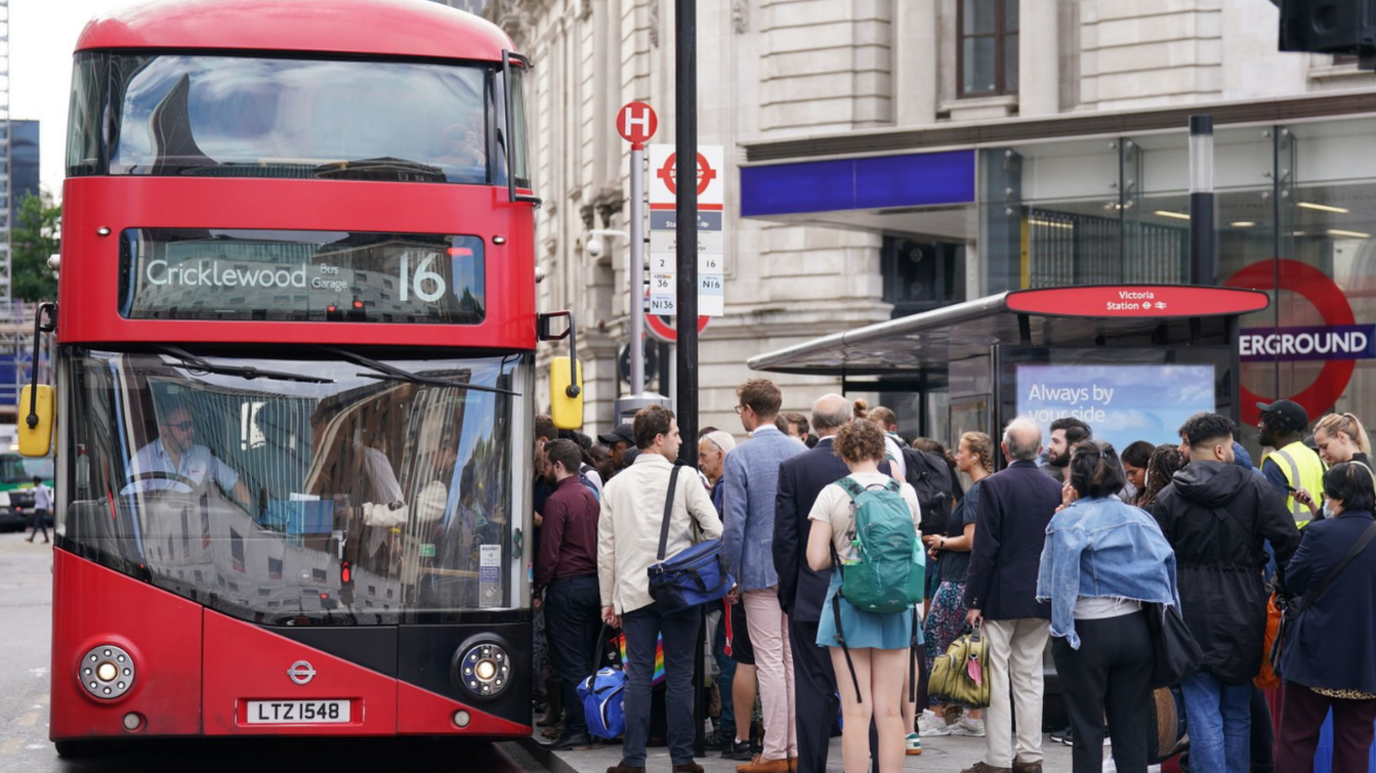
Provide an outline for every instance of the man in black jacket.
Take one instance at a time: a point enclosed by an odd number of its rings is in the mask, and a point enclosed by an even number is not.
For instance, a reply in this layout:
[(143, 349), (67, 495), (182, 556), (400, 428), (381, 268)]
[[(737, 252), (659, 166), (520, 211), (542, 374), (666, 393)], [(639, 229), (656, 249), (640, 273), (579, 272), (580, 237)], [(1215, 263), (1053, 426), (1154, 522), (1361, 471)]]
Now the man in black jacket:
[(778, 593), (781, 606), (788, 616), (790, 642), (794, 658), (796, 735), (798, 744), (797, 773), (826, 773), (830, 731), (839, 709), (836, 681), (828, 649), (816, 645), (820, 617), (830, 581), (831, 570), (812, 571), (805, 556), (810, 530), (809, 514), (822, 489), (848, 475), (850, 471), (833, 449), (834, 434), (854, 416), (851, 402), (841, 395), (829, 394), (817, 400), (812, 411), (813, 431), (821, 438), (814, 448), (785, 460), (780, 466), (774, 523), (773, 560), (779, 578)]
[[(986, 715), (986, 757), (963, 773), (1042, 773), (1043, 656), (1050, 629), (1050, 607), (1034, 598), (1046, 528), (1062, 499), (1060, 485), (1037, 468), (1035, 460), (1042, 450), (1040, 429), (1027, 419), (1016, 419), (1007, 426), (1001, 447), (1010, 466), (983, 480), (965, 594), (970, 624), (981, 623), (989, 645), (989, 678), (991, 682), (991, 703)], [(1017, 721), (1016, 750), (1012, 733), (1014, 707)], [(1010, 706), (1010, 682), (1013, 692)]]
[(1182, 615), (1204, 655), (1200, 670), (1182, 683), (1190, 741), (1191, 769), (1229, 773), (1246, 773), (1250, 763), (1250, 709), (1251, 681), (1260, 669), (1266, 620), (1266, 598), (1261, 575), (1267, 561), (1262, 541), (1270, 540), (1279, 567), (1284, 567), (1299, 545), (1299, 534), (1281, 496), (1262, 478), (1234, 464), (1234, 425), (1227, 417), (1202, 412), (1189, 418), (1179, 430), (1183, 443), (1189, 446), (1190, 462), (1158, 496), (1152, 513), (1176, 553)]

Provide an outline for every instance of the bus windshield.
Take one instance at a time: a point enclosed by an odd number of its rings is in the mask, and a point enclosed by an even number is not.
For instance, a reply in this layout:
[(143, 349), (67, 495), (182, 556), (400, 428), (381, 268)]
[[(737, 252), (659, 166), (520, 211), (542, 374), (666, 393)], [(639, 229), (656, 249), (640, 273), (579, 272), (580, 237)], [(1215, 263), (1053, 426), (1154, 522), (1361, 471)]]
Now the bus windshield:
[(323, 359), (269, 359), (195, 355), (164, 346), (158, 353), (78, 352), (66, 362), (72, 412), (66, 426), (71, 467), (60, 526), (74, 552), (241, 619), (280, 625), (368, 625), (459, 621), (467, 611), (521, 606), (513, 588), (522, 554), (518, 495), (512, 485), (514, 422), (530, 366), (528, 354), (461, 359), (389, 359), (382, 363), (325, 353)]
[(492, 184), (498, 168), (489, 169), (489, 123), (493, 70), (487, 67), (395, 62), (267, 58), (181, 54), (138, 54), (83, 52), (76, 59), (68, 160), (69, 174), (164, 175), (306, 178)]

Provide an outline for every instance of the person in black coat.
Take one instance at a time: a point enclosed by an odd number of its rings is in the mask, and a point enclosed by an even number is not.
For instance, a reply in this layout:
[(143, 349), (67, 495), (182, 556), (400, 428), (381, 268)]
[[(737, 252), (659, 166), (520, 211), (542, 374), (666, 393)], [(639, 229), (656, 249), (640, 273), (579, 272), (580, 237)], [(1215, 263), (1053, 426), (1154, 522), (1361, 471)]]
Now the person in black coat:
[[(813, 571), (805, 557), (810, 531), (809, 513), (822, 489), (850, 474), (847, 466), (833, 450), (833, 435), (854, 416), (851, 402), (839, 395), (828, 394), (817, 400), (812, 410), (812, 430), (821, 437), (814, 448), (785, 460), (780, 467), (776, 499), (773, 546), (774, 565), (779, 578), (778, 593), (781, 606), (788, 617), (790, 642), (794, 660), (796, 737), (798, 744), (797, 769), (799, 773), (826, 773), (831, 729), (840, 707), (835, 676), (828, 649), (816, 645), (818, 627), (830, 580), (831, 570)], [(880, 469), (888, 474), (886, 463)]]
[(1312, 771), (1320, 730), (1331, 707), (1333, 715), (1333, 771), (1366, 770), (1376, 721), (1376, 601), (1371, 591), (1376, 585), (1376, 541), (1370, 541), (1344, 566), (1320, 595), (1317, 587), (1374, 525), (1372, 510), (1376, 505), (1376, 481), (1369, 466), (1354, 462), (1337, 464), (1324, 475), (1324, 490), (1330, 518), (1312, 522), (1303, 530), (1303, 539), (1285, 572), (1285, 592), (1292, 595), (1291, 606), (1303, 604), (1307, 607), (1289, 627), (1282, 649), (1281, 673), (1285, 682), (1277, 754), (1278, 771)]
[[(1050, 608), (1034, 599), (1046, 529), (1062, 500), (1061, 485), (1037, 468), (1034, 461), (1042, 450), (1040, 429), (1027, 419), (1016, 419), (1006, 427), (1001, 447), (1010, 466), (983, 480), (965, 594), (969, 623), (982, 626), (989, 645), (991, 702), (985, 717), (987, 751), (983, 764), (967, 769), (967, 773), (983, 770), (1042, 773), (1042, 740), (1043, 656), (1050, 629)], [(1012, 731), (1015, 706), (1018, 732), (1015, 746)], [(1010, 682), (1013, 692), (1010, 706)]]
[(1191, 746), (1191, 764), (1194, 769), (1232, 773), (1246, 773), (1250, 762), (1250, 715), (1251, 681), (1260, 670), (1266, 620), (1266, 597), (1262, 576), (1267, 560), (1262, 543), (1269, 539), (1280, 567), (1290, 560), (1299, 543), (1299, 534), (1283, 498), (1264, 479), (1234, 464), (1234, 426), (1230, 419), (1210, 412), (1192, 415), (1179, 430), (1183, 441), (1189, 447), (1190, 461), (1159, 494), (1151, 511), (1176, 554), (1182, 616), (1204, 655), (1199, 671), (1182, 682)]

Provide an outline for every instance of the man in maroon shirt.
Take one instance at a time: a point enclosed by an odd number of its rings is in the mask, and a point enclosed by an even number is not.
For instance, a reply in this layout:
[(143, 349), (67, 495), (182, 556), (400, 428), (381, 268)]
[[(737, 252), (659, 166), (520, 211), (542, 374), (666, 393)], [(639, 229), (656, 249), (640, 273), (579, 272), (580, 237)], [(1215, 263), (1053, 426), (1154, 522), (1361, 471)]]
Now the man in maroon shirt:
[(563, 687), (566, 719), (564, 733), (549, 747), (556, 750), (588, 749), (591, 742), (575, 686), (589, 675), (601, 622), (601, 606), (597, 573), (597, 527), (600, 505), (591, 490), (580, 482), (578, 474), (582, 460), (580, 447), (571, 440), (559, 439), (546, 444), (547, 469), (556, 486), (544, 505), (540, 550), (536, 558), (535, 587), (544, 590), (546, 629), (553, 667)]

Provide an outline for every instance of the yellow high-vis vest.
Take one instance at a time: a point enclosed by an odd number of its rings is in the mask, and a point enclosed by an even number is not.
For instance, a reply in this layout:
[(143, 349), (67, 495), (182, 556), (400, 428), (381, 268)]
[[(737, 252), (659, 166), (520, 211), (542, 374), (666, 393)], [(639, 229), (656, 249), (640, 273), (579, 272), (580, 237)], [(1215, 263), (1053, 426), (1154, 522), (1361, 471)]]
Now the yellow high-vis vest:
[[(1274, 460), (1292, 488), (1302, 488), (1309, 492), (1316, 503), (1322, 505), (1323, 491), (1323, 477), (1326, 467), (1316, 452), (1298, 440), (1262, 458), (1264, 464), (1266, 459)], [(1299, 502), (1292, 496), (1288, 496), (1287, 505), (1297, 525), (1304, 525), (1312, 519), (1312, 514), (1307, 506)]]

